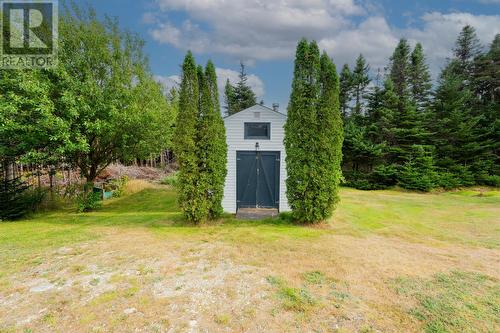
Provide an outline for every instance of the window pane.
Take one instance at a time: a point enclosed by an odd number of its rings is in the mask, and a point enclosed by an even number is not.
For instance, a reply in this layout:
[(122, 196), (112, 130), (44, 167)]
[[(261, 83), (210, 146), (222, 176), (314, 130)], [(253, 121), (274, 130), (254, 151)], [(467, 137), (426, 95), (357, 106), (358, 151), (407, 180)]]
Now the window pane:
[(245, 123), (245, 138), (250, 139), (269, 139), (270, 137), (270, 123)]

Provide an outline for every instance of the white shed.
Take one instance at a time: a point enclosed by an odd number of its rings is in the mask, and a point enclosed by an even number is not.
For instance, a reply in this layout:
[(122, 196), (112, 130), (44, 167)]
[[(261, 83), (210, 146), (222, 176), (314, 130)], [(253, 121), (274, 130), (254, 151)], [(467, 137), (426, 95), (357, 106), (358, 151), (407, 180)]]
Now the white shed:
[(286, 176), (284, 138), (284, 127), (286, 119), (286, 115), (262, 105), (256, 105), (224, 118), (228, 151), (227, 173), (222, 204), (225, 212), (236, 213), (239, 208), (276, 208), (281, 212), (290, 211), (286, 195)]

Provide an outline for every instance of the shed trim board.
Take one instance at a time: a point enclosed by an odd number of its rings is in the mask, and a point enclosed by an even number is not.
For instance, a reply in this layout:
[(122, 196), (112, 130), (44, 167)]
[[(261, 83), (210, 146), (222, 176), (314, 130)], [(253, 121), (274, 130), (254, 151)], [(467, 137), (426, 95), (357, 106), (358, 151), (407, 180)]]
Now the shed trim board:
[[(286, 195), (286, 167), (285, 163), (286, 153), (284, 147), (284, 127), (286, 120), (286, 115), (261, 105), (255, 105), (232, 115), (224, 118), (226, 133), (226, 140), (228, 148), (227, 163), (227, 174), (225, 182), (224, 193), (222, 204), (224, 211), (231, 213), (236, 213), (238, 208), (243, 204), (237, 202), (238, 198), (238, 186), (240, 186), (241, 193), (241, 179), (238, 185), (238, 153), (247, 152), (247, 157), (252, 156), (256, 157), (257, 152), (266, 156), (264, 161), (266, 170), (269, 174), (269, 168), (275, 168), (275, 174), (266, 180), (273, 183), (265, 185), (271, 187), (271, 193), (268, 188), (266, 192), (259, 192), (266, 197), (270, 192), (274, 198), (274, 207), (278, 208), (280, 212), (290, 211)], [(269, 123), (270, 134), (268, 139), (258, 138), (245, 138), (245, 123)], [(250, 193), (246, 199), (253, 198), (252, 192), (255, 190), (256, 184), (250, 184), (249, 189)], [(275, 160), (274, 166), (271, 165), (271, 156), (278, 156)], [(255, 206), (269, 206), (268, 204), (261, 202), (259, 204), (255, 203)], [(261, 177), (259, 185), (263, 184), (266, 181)], [(258, 179), (254, 177), (253, 182)], [(261, 191), (267, 188), (260, 188)]]

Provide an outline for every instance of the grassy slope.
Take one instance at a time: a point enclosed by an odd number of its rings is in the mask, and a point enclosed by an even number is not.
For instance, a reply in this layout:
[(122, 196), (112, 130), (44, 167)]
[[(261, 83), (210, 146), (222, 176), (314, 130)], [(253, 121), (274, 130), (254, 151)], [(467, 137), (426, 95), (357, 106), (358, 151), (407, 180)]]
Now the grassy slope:
[[(108, 230), (141, 228), (152, 232), (161, 238), (195, 241), (211, 241), (218, 240), (242, 249), (258, 246), (264, 257), (274, 252), (292, 256), (294, 251), (302, 251), (309, 243), (321, 238), (326, 243), (331, 236), (340, 235), (360, 237), (383, 236), (440, 247), (461, 247), (498, 249), (500, 245), (500, 228), (498, 218), (500, 214), (500, 196), (498, 192), (489, 192), (484, 196), (477, 196), (478, 192), (473, 191), (437, 194), (420, 194), (395, 191), (383, 191), (365, 192), (344, 188), (341, 193), (342, 201), (329, 226), (319, 228), (296, 226), (288, 223), (285, 219), (254, 222), (237, 221), (229, 216), (215, 225), (199, 227), (185, 225), (176, 207), (175, 192), (167, 188), (152, 188), (118, 199), (109, 200), (99, 211), (83, 214), (76, 214), (70, 209), (62, 211), (40, 214), (28, 220), (0, 224), (0, 291), (8, 286), (7, 278), (14, 273), (21, 271), (44, 260), (44, 254), (47, 250), (87, 240), (97, 239)], [(450, 314), (443, 310), (455, 305), (464, 311), (457, 313), (457, 320), (470, 319), (465, 325), (495, 318), (491, 311), (499, 308), (498, 284), (489, 279), (484, 279), (491, 288), (483, 294), (466, 295), (473, 307), (480, 308), (481, 314), (460, 305), (461, 297), (450, 297), (457, 302), (451, 305), (442, 301), (431, 310), (427, 309), (429, 298), (422, 286), (429, 286), (441, 281), (439, 275), (433, 280), (403, 277), (390, 283), (399, 291), (404, 290), (404, 296), (411, 298), (415, 307), (409, 312), (423, 322), (427, 331), (444, 332), (465, 327), (455, 323), (445, 326)], [(441, 294), (457, 293), (457, 284), (462, 284), (463, 276), (451, 274), (444, 277), (452, 280), (450, 284), (439, 285)], [(492, 305), (484, 310), (485, 301)], [(283, 265), (273, 258), (270, 262), (276, 261), (276, 266)], [(248, 258), (248, 263), (253, 264), (252, 258)], [(316, 249), (311, 249), (312, 253), (316, 253)], [(315, 257), (314, 262), (320, 263)]]

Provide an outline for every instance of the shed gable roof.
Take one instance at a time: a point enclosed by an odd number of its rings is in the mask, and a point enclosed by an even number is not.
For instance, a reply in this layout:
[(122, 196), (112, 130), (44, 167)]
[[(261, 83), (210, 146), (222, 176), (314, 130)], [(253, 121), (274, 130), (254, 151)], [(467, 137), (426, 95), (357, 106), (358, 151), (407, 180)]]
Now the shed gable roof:
[(285, 118), (287, 117), (287, 115), (280, 112), (274, 110), (268, 107), (258, 104), (255, 105), (250, 107), (234, 114), (224, 117), (224, 120), (231, 118), (232, 119), (242, 115), (249, 112), (259, 112), (277, 114)]

